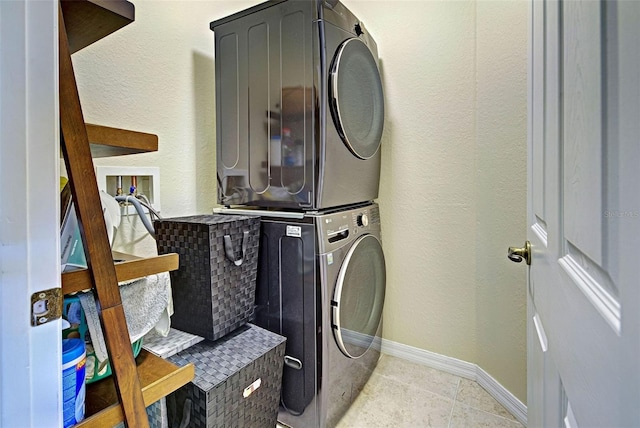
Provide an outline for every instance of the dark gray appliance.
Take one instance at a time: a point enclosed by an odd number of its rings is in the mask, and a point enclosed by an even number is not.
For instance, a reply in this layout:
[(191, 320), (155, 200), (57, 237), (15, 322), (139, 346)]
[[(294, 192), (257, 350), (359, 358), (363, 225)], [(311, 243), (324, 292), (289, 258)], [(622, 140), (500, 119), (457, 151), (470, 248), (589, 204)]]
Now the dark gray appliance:
[(241, 205), (316, 210), (374, 200), (378, 195), (380, 167), (380, 144), (384, 119), (384, 100), (377, 60), (377, 46), (362, 22), (337, 1), (304, 0), (277, 0), (268, 2), (211, 23), (210, 27), (215, 33), (216, 115), (218, 202), (224, 206)]
[[(386, 282), (385, 260), (380, 241), (380, 216), (377, 204), (367, 204), (343, 210), (312, 214), (261, 212), (261, 236), (256, 293), (255, 324), (287, 337), (279, 422), (294, 427), (317, 427), (334, 426), (346, 411), (363, 387), (376, 365), (380, 355), (380, 339)], [(243, 210), (226, 210), (230, 212), (243, 212)]]

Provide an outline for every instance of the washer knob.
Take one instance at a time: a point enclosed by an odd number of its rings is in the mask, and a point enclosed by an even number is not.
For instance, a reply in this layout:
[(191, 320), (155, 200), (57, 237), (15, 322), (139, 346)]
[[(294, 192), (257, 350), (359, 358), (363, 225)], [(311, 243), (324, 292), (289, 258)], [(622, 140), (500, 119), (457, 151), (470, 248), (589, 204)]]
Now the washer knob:
[(369, 220), (367, 214), (360, 214), (359, 216), (358, 214), (356, 221), (358, 226), (363, 227), (367, 227), (369, 224)]

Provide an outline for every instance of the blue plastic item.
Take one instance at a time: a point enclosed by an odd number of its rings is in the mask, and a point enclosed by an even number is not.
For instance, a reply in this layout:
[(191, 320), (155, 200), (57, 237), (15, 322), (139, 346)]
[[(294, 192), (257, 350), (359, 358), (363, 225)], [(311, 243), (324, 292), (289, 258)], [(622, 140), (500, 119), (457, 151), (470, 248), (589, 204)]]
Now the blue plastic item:
[[(112, 372), (111, 367), (107, 359), (102, 365), (98, 365), (98, 360), (95, 355), (85, 315), (81, 305), (80, 300), (77, 296), (65, 296), (63, 308), (63, 318), (70, 322), (70, 327), (62, 331), (62, 337), (66, 339), (71, 338), (80, 338), (84, 339), (86, 352), (86, 384), (90, 384), (104, 378), (111, 376)], [(132, 350), (135, 358), (138, 356), (142, 348), (143, 338), (140, 338), (132, 344)]]
[(84, 419), (86, 389), (85, 382), (86, 353), (84, 340), (80, 339), (63, 339), (62, 344), (62, 370), (63, 422), (65, 428), (75, 425)]

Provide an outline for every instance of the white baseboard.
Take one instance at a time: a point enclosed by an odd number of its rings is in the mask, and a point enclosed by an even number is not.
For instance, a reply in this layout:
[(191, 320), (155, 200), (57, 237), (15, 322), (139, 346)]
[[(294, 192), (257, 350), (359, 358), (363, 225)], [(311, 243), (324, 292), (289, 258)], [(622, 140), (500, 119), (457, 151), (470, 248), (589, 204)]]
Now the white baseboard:
[(526, 427), (527, 423), (527, 406), (525, 405), (516, 397), (493, 377), (480, 367), (477, 367), (477, 383), (482, 387), (521, 423)]
[(417, 363), (458, 376), (475, 381), (483, 388), (521, 423), (526, 427), (527, 415), (527, 407), (522, 402), (490, 375), (484, 370), (475, 364), (454, 358), (384, 339), (382, 339), (381, 352), (388, 355), (400, 358)]
[(386, 339), (382, 339), (381, 352), (393, 356), (417, 363), (458, 376), (475, 381), (477, 377), (477, 365), (464, 361), (421, 349), (395, 342)]

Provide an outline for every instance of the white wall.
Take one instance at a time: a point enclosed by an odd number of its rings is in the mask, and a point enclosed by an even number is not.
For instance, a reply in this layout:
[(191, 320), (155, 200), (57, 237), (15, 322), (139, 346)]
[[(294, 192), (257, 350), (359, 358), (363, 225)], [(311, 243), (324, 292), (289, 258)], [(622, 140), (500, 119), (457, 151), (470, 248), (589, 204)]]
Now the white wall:
[[(169, 1), (135, 0), (136, 20), (131, 24), (73, 55), (73, 59), (81, 101), (86, 122), (157, 134), (159, 138), (159, 152), (130, 156), (97, 159), (95, 165), (120, 166), (159, 166), (160, 170), (162, 213), (163, 217), (206, 213), (210, 213), (216, 198), (213, 35), (209, 28), (209, 22), (258, 3), (246, 0), (222, 1)], [(134, 215), (124, 219), (115, 242), (120, 249), (142, 255), (155, 254), (155, 244), (145, 231), (144, 226)]]
[(450, 2), (428, 1), (395, 1), (391, 12), (389, 2), (351, 1), (344, 2), (363, 21), (378, 43), (383, 75), (387, 112), (383, 145), (381, 186), (379, 200), (383, 222), (383, 242), (389, 266), (385, 316), (385, 337), (391, 340), (472, 362), (476, 362), (475, 251), (476, 213), (475, 182), (475, 1)]
[(363, 20), (378, 42), (386, 91), (387, 119), (384, 138), (380, 202), (383, 221), (383, 241), (389, 264), (384, 336), (388, 339), (478, 364), (522, 401), (526, 402), (526, 321), (525, 267), (508, 262), (506, 255), (507, 246), (522, 244), (526, 236), (526, 139), (527, 1), (394, 1), (343, 0), (345, 4)]
[(476, 185), (476, 277), (477, 299), (476, 303), (477, 359), (476, 363), (504, 385), (526, 404), (526, 266), (509, 261), (505, 256), (508, 246), (522, 246), (526, 238), (526, 134), (527, 110), (526, 106), (527, 88), (527, 1), (479, 1), (476, 8), (477, 40), (476, 142), (477, 146)]
[[(383, 218), (383, 241), (388, 263), (388, 288), (384, 335), (387, 339), (472, 362), (481, 366), (525, 403), (526, 399), (525, 341), (525, 268), (506, 262), (506, 247), (524, 242), (525, 230), (526, 110), (526, 1), (401, 1), (343, 0), (364, 23), (378, 43), (387, 105), (387, 114), (382, 153), (382, 175), (379, 201)], [(160, 152), (98, 161), (106, 165), (160, 166), (163, 215), (167, 216), (209, 212), (215, 203), (213, 35), (208, 28), (209, 22), (259, 2), (255, 1), (136, 1), (136, 22), (73, 56), (87, 121), (159, 134)], [(147, 239), (132, 247), (138, 253), (155, 249)]]

